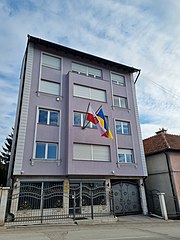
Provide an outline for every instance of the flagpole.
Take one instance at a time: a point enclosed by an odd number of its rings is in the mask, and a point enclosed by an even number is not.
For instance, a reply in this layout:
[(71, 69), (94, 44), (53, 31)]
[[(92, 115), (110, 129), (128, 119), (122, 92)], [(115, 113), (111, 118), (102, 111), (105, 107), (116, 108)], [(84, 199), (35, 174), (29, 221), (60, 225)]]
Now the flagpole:
[(98, 112), (102, 107), (102, 104), (97, 110), (95, 113), (97, 114)]
[[(82, 129), (85, 129), (88, 125), (90, 121), (89, 120), (85, 126), (85, 123), (89, 109), (90, 103), (90, 101), (87, 108), (86, 116), (84, 120)], [(95, 114), (99, 112), (98, 111), (102, 108), (102, 104), (97, 110), (95, 113)]]
[(88, 126), (89, 122), (85, 125), (85, 123), (89, 109), (90, 103), (89, 101), (88, 106), (86, 111), (86, 115), (84, 120), (83, 123), (82, 129), (84, 129)]

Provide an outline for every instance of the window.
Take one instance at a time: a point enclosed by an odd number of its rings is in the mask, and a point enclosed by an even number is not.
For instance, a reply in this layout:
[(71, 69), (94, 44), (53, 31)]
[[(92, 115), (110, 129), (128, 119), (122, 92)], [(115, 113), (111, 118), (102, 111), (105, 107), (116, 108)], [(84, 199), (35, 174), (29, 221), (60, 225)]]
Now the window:
[(59, 95), (60, 91), (60, 84), (58, 83), (47, 81), (41, 79), (40, 84), (40, 92), (42, 92), (55, 95)]
[(57, 111), (43, 109), (39, 109), (39, 114), (38, 123), (41, 124), (52, 125), (57, 126), (59, 123), (59, 112)]
[(74, 91), (73, 95), (77, 97), (81, 97), (83, 98), (90, 99), (103, 102), (106, 102), (106, 91), (104, 90), (96, 89), (92, 88), (79, 85), (74, 84)]
[[(96, 125), (95, 125), (92, 123), (87, 121), (86, 118), (86, 114), (84, 113), (78, 112), (74, 112), (74, 126), (83, 127), (83, 124), (88, 128), (97, 128)], [(89, 124), (86, 126), (87, 122)]]
[(40, 209), (41, 203), (43, 203), (43, 207), (44, 209), (51, 208), (63, 208), (63, 182), (53, 182), (47, 181), (49, 182), (21, 182), (20, 185), (20, 191), (18, 205), (18, 210), (25, 210)]
[(58, 148), (58, 144), (54, 143), (47, 143), (41, 142), (37, 142), (36, 145), (36, 149), (35, 158), (38, 159), (55, 160), (57, 160), (57, 154)]
[(121, 163), (134, 163), (133, 151), (130, 149), (118, 149), (118, 162)]
[(113, 96), (113, 105), (116, 107), (127, 108), (127, 98), (123, 97), (115, 96)]
[(130, 124), (131, 123), (117, 120), (115, 121), (116, 129), (116, 133), (118, 134), (129, 135), (130, 133)]
[(43, 53), (42, 56), (42, 65), (48, 67), (53, 68), (59, 70), (60, 70), (61, 64), (61, 59), (53, 56), (49, 55)]
[(73, 146), (73, 159), (77, 160), (98, 161), (110, 161), (110, 150), (109, 146), (95, 145), (85, 144), (81, 144), (75, 143)]
[(125, 86), (125, 77), (122, 75), (111, 73), (111, 79), (113, 84), (116, 84), (121, 86)]
[(78, 74), (82, 74), (96, 78), (102, 78), (102, 71), (98, 69), (94, 68), (79, 64), (75, 63), (72, 63), (72, 71), (78, 73)]

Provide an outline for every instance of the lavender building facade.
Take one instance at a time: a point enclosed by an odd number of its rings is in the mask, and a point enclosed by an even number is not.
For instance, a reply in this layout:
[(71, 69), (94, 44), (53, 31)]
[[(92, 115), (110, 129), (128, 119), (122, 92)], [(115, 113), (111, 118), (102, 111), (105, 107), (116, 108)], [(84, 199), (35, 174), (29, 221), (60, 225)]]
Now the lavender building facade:
[[(83, 206), (83, 186), (103, 187), (107, 193), (113, 190), (115, 207), (117, 214), (147, 213), (146, 200), (143, 183), (143, 179), (147, 174), (139, 121), (133, 74), (137, 77), (141, 70), (104, 59), (31, 36), (28, 36), (27, 46), (22, 66), (18, 104), (16, 118), (13, 146), (8, 182), (14, 187), (22, 189), (24, 185), (35, 186), (42, 189), (56, 185), (61, 186), (64, 194), (68, 195), (73, 187), (79, 187), (80, 196), (77, 204), (81, 213)], [(105, 137), (101, 137), (95, 126), (90, 123), (86, 128), (82, 129), (89, 102), (95, 111), (102, 105), (105, 114), (114, 138), (113, 140)], [(68, 200), (62, 206), (70, 209), (72, 201)], [(108, 200), (104, 198), (104, 205), (108, 204)], [(16, 208), (20, 208), (19, 202)], [(66, 200), (62, 198), (62, 202)]]

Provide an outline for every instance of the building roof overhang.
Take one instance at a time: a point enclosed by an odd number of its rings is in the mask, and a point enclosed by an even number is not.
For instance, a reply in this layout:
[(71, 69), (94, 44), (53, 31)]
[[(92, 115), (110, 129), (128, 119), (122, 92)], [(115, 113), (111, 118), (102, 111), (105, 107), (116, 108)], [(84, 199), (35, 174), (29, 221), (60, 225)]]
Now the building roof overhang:
[(127, 72), (132, 73), (136, 72), (140, 73), (140, 69), (139, 69), (125, 65), (109, 60), (103, 58), (97, 57), (97, 56), (82, 52), (78, 50), (73, 49), (59, 44), (48, 41), (43, 39), (28, 35), (28, 42), (31, 42), (35, 44), (39, 44), (44, 46), (49, 47), (62, 51), (66, 53), (72, 54), (72, 55), (81, 57), (82, 58), (86, 58), (92, 61), (94, 61), (108, 65), (112, 67), (116, 67), (124, 70), (125, 71), (129, 71)]
[(145, 153), (145, 155), (146, 157), (155, 155), (165, 153), (170, 153), (171, 151), (171, 153), (175, 152), (179, 152), (180, 154), (180, 149), (166, 148), (167, 149), (158, 150), (154, 152), (149, 153)]

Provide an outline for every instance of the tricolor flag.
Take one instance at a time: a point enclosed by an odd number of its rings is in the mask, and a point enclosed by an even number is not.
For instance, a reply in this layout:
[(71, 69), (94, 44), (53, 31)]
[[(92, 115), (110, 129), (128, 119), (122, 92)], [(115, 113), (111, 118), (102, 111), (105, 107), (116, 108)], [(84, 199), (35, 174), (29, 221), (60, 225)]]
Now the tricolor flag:
[(98, 119), (103, 127), (104, 128), (106, 129), (106, 135), (103, 136), (113, 139), (113, 136), (109, 128), (107, 121), (103, 112), (102, 108), (101, 107), (97, 114)]
[(89, 107), (87, 115), (87, 119), (90, 123), (91, 122), (96, 125), (101, 135), (101, 136), (105, 136), (105, 137), (113, 139), (112, 133), (111, 132), (108, 126), (108, 124), (103, 112), (102, 108), (101, 107), (97, 114), (94, 112), (90, 104)]
[(97, 116), (93, 110), (90, 104), (89, 107), (89, 108), (87, 116), (87, 120), (90, 122), (91, 122), (96, 125), (101, 135), (101, 136), (105, 136), (106, 132), (106, 130), (101, 124)]

